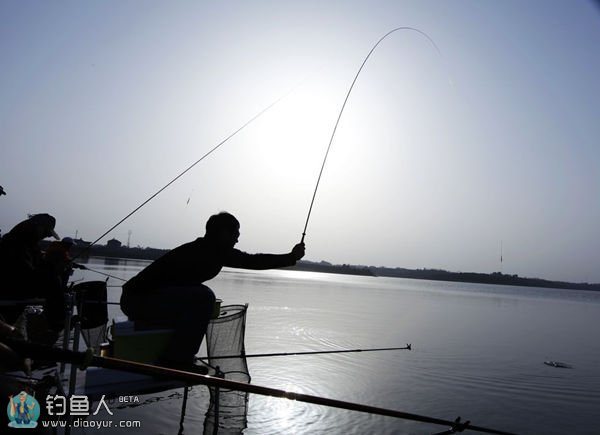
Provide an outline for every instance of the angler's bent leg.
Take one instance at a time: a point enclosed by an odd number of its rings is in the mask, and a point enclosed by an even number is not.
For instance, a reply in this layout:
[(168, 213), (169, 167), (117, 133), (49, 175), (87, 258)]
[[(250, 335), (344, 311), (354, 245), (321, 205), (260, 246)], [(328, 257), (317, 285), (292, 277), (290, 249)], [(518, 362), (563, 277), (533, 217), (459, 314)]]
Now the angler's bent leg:
[(175, 286), (126, 294), (122, 296), (121, 303), (123, 310), (138, 326), (142, 325), (160, 327), (166, 327), (174, 329), (174, 337), (165, 352), (163, 359), (185, 363), (192, 363), (199, 349), (212, 315), (215, 300), (215, 296), (211, 289), (203, 285), (188, 287)]
[(189, 363), (193, 363), (194, 357), (198, 352), (211, 318), (215, 301), (215, 295), (209, 287), (202, 285), (193, 287), (172, 287), (173, 295), (177, 294), (176, 298), (180, 298), (176, 305), (175, 316), (176, 314), (175, 332), (174, 337), (167, 349), (164, 358), (178, 362)]

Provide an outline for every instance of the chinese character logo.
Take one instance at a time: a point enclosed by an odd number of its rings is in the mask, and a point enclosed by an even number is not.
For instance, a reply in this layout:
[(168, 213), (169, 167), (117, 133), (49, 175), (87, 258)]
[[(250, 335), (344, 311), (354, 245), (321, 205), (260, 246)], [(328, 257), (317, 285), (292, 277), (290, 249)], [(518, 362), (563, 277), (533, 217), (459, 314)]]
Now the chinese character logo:
[[(67, 403), (67, 397), (60, 395), (47, 395), (46, 400), (46, 408), (49, 416), (65, 416), (68, 411), (70, 416), (90, 416), (90, 403), (88, 397), (84, 395), (72, 395)], [(105, 395), (103, 395), (95, 411), (92, 415), (96, 416), (99, 412), (101, 407), (104, 406), (105, 410), (112, 416), (113, 414), (105, 400)]]
[(7, 414), (10, 421), (9, 422), (8, 426), (12, 428), (33, 428), (37, 427), (37, 421), (40, 415), (40, 408), (39, 404), (35, 398), (24, 391), (22, 391), (17, 397), (9, 396), (9, 403), (7, 407)]
[(66, 415), (67, 411), (67, 401), (65, 396), (58, 395), (54, 396), (48, 395), (46, 398), (46, 405), (47, 411), (49, 416), (62, 416)]

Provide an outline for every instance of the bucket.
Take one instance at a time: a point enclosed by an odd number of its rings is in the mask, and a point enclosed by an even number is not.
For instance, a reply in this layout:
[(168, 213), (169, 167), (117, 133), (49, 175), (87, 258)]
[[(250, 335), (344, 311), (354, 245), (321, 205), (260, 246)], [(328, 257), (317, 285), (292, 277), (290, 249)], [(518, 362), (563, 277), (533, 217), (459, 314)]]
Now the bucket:
[(73, 289), (79, 299), (81, 311), (79, 314), (81, 318), (81, 325), (82, 329), (89, 329), (101, 326), (106, 325), (108, 321), (107, 300), (107, 286), (105, 281), (87, 281), (73, 285)]

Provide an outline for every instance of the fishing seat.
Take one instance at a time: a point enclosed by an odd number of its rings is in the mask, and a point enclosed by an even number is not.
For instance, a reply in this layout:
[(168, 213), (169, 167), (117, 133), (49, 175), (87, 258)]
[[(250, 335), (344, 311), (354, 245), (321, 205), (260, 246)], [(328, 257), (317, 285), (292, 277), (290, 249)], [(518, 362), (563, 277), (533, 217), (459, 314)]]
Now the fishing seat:
[[(187, 386), (187, 382), (156, 378), (149, 375), (102, 368), (91, 367), (86, 370), (84, 388), (84, 394), (94, 398), (130, 395), (149, 394)], [(170, 341), (174, 331), (170, 329), (149, 329), (149, 324), (143, 329), (137, 327), (135, 323), (124, 318), (113, 319), (110, 329), (112, 337), (112, 356), (121, 359), (149, 364), (155, 364)]]
[[(174, 331), (170, 326), (160, 322), (159, 320), (153, 321), (135, 321), (122, 318), (113, 322), (112, 330), (113, 344), (113, 356), (117, 358), (147, 363), (154, 363), (160, 359), (173, 337)], [(216, 321), (221, 313), (221, 299), (216, 299), (213, 311), (213, 319), (209, 325), (209, 330), (212, 331), (211, 324)]]
[(113, 320), (112, 330), (113, 350), (113, 356), (117, 358), (147, 363), (152, 363), (157, 361), (163, 353), (174, 335), (174, 330), (159, 326), (143, 323), (138, 324), (129, 320), (120, 319), (118, 320)]

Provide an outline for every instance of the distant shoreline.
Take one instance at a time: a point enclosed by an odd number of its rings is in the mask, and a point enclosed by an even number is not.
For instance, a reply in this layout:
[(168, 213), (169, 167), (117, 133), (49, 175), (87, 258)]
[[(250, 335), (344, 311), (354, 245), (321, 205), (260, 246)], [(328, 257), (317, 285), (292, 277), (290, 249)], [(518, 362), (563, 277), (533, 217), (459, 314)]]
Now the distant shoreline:
[[(414, 269), (351, 265), (347, 264), (339, 265), (329, 263), (325, 261), (317, 262), (302, 260), (293, 266), (284, 269), (292, 270), (331, 273), (362, 276), (406, 278), (440, 281), (473, 283), (560, 289), (577, 290), (600, 291), (600, 283), (574, 283), (558, 281), (553, 281), (537, 278), (520, 277), (516, 275), (509, 275), (498, 272), (489, 273), (457, 272), (435, 269)], [(96, 245), (87, 251), (87, 256), (94, 256), (143, 260), (155, 260), (170, 250), (165, 249), (147, 248), (138, 247), (130, 248), (114, 243), (110, 246), (104, 245)], [(73, 249), (75, 256), (86, 249), (85, 244), (81, 243)]]

